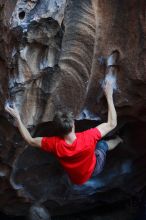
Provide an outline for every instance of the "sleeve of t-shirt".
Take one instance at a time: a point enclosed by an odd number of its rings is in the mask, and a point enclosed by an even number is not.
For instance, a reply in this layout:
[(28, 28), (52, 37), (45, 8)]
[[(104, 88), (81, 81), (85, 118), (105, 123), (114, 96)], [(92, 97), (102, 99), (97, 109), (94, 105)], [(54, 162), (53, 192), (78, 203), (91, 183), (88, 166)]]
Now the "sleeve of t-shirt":
[(93, 138), (96, 143), (98, 141), (102, 138), (101, 133), (97, 127), (93, 128), (92, 128), (85, 131), (85, 134), (88, 135)]
[(54, 152), (55, 145), (56, 141), (55, 142), (55, 137), (43, 137), (41, 143), (41, 148), (46, 151), (52, 153)]

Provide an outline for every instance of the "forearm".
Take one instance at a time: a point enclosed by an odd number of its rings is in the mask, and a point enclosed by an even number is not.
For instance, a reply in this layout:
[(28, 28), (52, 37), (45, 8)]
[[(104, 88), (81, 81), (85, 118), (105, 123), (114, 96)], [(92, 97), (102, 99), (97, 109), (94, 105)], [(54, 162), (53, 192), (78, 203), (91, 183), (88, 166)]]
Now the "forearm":
[(14, 109), (8, 106), (6, 106), (5, 109), (17, 122), (18, 128), (21, 134), (24, 139), (29, 145), (37, 147), (41, 147), (42, 139), (42, 137), (37, 137), (33, 138), (30, 134), (29, 132), (22, 122), (20, 118), (20, 116), (15, 106), (14, 105)]
[(107, 97), (108, 109), (108, 123), (111, 127), (115, 128), (113, 127), (116, 127), (117, 123), (117, 115), (113, 100), (113, 97), (111, 96), (109, 97)]
[(31, 145), (33, 139), (29, 132), (22, 122), (20, 118), (17, 119), (18, 128), (22, 136), (27, 143)]
[(112, 83), (108, 81), (104, 82), (106, 83), (104, 87), (104, 90), (107, 101), (108, 107), (108, 118), (107, 122), (103, 123), (98, 126), (97, 127), (101, 134), (101, 137), (103, 137), (108, 133), (114, 129), (117, 125), (117, 115), (113, 100), (113, 88), (111, 84)]

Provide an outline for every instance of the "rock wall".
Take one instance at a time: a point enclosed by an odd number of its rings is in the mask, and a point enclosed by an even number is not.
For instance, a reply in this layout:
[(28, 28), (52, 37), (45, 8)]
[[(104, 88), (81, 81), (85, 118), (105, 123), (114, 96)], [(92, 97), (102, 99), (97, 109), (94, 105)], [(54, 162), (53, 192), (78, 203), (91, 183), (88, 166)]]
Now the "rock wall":
[[(0, 206), (2, 210), (9, 214), (18, 215), (26, 215), (32, 204), (43, 205), (53, 214), (59, 213), (72, 212), (83, 209), (101, 201), (107, 203), (122, 200), (132, 194), (136, 194), (142, 190), (146, 183), (145, 168), (145, 149), (146, 141), (145, 137), (146, 103), (146, 46), (145, 39), (146, 35), (145, 20), (146, 4), (144, 0), (122, 0), (83, 0), (26, 0), (0, 0), (0, 26), (1, 30), (0, 41), (0, 66), (1, 70), (0, 79), (0, 129), (1, 133), (0, 140), (0, 187), (1, 191)], [(16, 104), (25, 125), (29, 127), (32, 135), (53, 135), (53, 128), (51, 123), (55, 110), (65, 108), (72, 110), (78, 122), (77, 129), (82, 130), (96, 125), (101, 120), (106, 120), (107, 107), (101, 86), (103, 80), (108, 71), (107, 64), (107, 57), (115, 50), (120, 53), (117, 74), (117, 88), (115, 92), (115, 103), (118, 114), (119, 121), (117, 130), (121, 133), (126, 141), (121, 147), (109, 155), (105, 171), (95, 180), (80, 188), (72, 185), (63, 171), (52, 156), (38, 150), (27, 147), (11, 119), (4, 111), (4, 107), (7, 102)], [(90, 119), (82, 124), (82, 119)], [(111, 201), (107, 198), (113, 193)], [(127, 179), (129, 180), (125, 187)]]
[[(5, 100), (9, 99), (16, 103), (26, 125), (35, 125), (42, 122), (52, 120), (55, 109), (66, 107), (74, 112), (75, 116), (80, 119), (87, 118), (91, 119), (94, 115), (104, 117), (106, 107), (101, 89), (100, 82), (103, 80), (106, 73), (105, 65), (107, 58), (113, 51), (118, 50), (120, 54), (119, 69), (117, 76), (118, 89), (115, 95), (115, 102), (119, 115), (125, 115), (137, 117), (139, 114), (145, 116), (145, 83), (146, 79), (145, 74), (145, 5), (145, 1), (131, 1), (121, 2), (117, 0), (108, 2), (92, 1), (88, 0), (84, 1), (42, 1), (1, 1), (1, 25), (2, 29), (1, 42), (1, 68), (3, 73), (1, 77), (2, 85), (1, 92), (8, 93), (3, 96), (3, 101), (1, 104), (1, 110)], [(8, 86), (8, 91), (5, 87)]]

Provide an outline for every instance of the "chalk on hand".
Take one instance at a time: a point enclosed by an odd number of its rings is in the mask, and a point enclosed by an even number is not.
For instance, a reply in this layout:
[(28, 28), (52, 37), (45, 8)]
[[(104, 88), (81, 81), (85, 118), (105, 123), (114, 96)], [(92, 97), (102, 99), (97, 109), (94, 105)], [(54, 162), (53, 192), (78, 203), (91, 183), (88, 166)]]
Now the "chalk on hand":
[(117, 90), (117, 82), (116, 75), (111, 72), (107, 74), (102, 84), (102, 88), (104, 86), (105, 82), (110, 81), (112, 86), (114, 90)]
[(115, 52), (114, 50), (108, 58), (107, 61), (107, 66), (117, 65), (117, 64), (119, 57), (119, 51), (115, 50)]
[(6, 100), (5, 104), (5, 108), (8, 107), (9, 107), (13, 108), (14, 106), (13, 102), (9, 100)]

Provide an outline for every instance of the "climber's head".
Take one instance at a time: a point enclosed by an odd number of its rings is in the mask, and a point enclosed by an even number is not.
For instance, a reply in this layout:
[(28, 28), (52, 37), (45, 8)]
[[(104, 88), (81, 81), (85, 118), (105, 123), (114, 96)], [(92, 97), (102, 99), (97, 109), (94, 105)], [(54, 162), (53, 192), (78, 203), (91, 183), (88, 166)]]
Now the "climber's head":
[(55, 124), (56, 129), (57, 127), (57, 132), (59, 136), (64, 136), (70, 133), (74, 127), (74, 120), (73, 113), (69, 111), (64, 110), (62, 111), (55, 112), (57, 113), (55, 114), (53, 120)]

